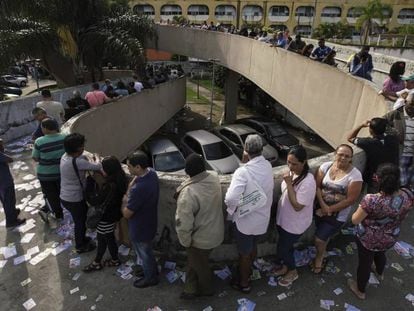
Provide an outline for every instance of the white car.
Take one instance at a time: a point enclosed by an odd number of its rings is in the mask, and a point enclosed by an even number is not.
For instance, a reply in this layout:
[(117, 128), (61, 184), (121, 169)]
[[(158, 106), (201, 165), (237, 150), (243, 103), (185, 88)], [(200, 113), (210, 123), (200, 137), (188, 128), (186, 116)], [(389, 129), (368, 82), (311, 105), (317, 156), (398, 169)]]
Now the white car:
[(162, 172), (168, 172), (177, 174), (181, 175), (185, 175), (185, 160), (182, 154), (177, 147), (171, 140), (167, 138), (162, 137), (160, 138), (154, 138), (145, 143), (143, 147), (144, 151), (148, 153), (151, 159), (151, 165), (155, 171)]
[(239, 159), (237, 157), (221, 139), (215, 135), (205, 130), (194, 130), (186, 133), (181, 140), (181, 145), (186, 156), (192, 153), (197, 153), (202, 155), (205, 161), (207, 170), (214, 170), (220, 174), (231, 174), (239, 167), (240, 163)]
[(19, 87), (24, 87), (27, 85), (28, 81), (27, 77), (19, 76), (8, 75), (4, 75), (0, 77), (0, 80), (2, 80), (6, 82), (14, 84)]

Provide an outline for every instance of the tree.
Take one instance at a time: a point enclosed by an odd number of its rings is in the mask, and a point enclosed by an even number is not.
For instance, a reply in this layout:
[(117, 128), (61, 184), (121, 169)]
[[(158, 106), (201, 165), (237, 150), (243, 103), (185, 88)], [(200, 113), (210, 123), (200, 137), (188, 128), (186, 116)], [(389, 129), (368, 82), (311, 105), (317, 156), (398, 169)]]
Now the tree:
[(366, 46), (368, 39), (369, 35), (373, 33), (374, 28), (379, 24), (374, 20), (379, 20), (381, 24), (386, 17), (385, 11), (386, 12), (392, 13), (392, 6), (387, 4), (383, 4), (380, 0), (369, 0), (366, 6), (362, 7), (355, 7), (356, 12), (361, 15), (357, 18), (356, 28), (361, 30), (361, 44)]
[(316, 37), (317, 38), (321, 37), (328, 38), (337, 38), (342, 39), (351, 36), (352, 32), (352, 31), (349, 25), (345, 23), (339, 22), (337, 23), (322, 23), (318, 25), (315, 29), (312, 35), (312, 37)]
[(82, 71), (85, 66), (90, 73), (92, 80), (96, 80), (96, 72), (102, 73), (101, 69), (103, 59), (110, 59), (112, 55), (128, 57), (132, 66), (138, 73), (143, 71), (145, 59), (144, 51), (146, 40), (156, 36), (152, 21), (145, 17), (133, 14), (129, 8), (127, 0), (70, 0), (39, 0), (35, 1), (15, 0), (2, 0), (0, 6), (0, 44), (2, 48), (0, 55), (6, 57), (4, 63), (29, 57), (41, 59), (41, 63), (55, 77), (59, 84), (66, 86), (77, 84), (79, 77), (83, 76)]

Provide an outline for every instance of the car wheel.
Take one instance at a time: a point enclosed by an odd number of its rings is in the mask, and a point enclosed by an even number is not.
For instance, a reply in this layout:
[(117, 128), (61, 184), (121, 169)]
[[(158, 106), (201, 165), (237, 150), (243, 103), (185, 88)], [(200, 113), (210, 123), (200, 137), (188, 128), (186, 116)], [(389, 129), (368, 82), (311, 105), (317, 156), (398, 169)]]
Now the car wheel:
[(23, 80), (20, 84), (21, 87), (25, 87), (26, 86), (26, 82), (24, 81)]

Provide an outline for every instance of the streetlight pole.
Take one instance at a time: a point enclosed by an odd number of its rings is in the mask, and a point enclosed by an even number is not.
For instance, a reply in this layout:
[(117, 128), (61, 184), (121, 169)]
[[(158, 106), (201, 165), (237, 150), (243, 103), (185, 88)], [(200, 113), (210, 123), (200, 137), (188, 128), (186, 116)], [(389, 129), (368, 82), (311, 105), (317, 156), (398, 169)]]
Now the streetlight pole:
[(211, 89), (211, 97), (210, 110), (210, 114), (209, 127), (212, 128), (213, 122), (212, 118), (213, 114), (214, 96), (214, 85), (215, 67), (215, 63), (220, 61), (217, 59), (210, 59), (208, 60), (212, 63), (213, 69), (212, 67), (212, 72)]

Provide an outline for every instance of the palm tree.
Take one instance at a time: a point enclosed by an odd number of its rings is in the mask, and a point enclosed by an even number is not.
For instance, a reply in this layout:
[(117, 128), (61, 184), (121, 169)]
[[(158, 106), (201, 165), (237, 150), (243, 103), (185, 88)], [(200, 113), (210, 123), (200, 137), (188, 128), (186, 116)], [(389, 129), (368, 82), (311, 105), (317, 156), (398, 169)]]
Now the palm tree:
[(355, 9), (356, 13), (361, 14), (358, 18), (356, 23), (357, 29), (361, 29), (361, 44), (366, 45), (368, 40), (369, 35), (373, 32), (374, 27), (378, 25), (375, 20), (379, 20), (381, 24), (387, 16), (386, 16), (385, 12), (389, 11), (388, 12), (392, 14), (392, 6), (387, 4), (383, 4), (380, 0), (369, 0), (366, 6), (362, 7), (356, 7)]
[(54, 75), (59, 84), (67, 86), (77, 84), (79, 77), (83, 76), (83, 68), (87, 67), (92, 79), (96, 79), (95, 72), (101, 72), (102, 60), (121, 55), (129, 58), (130, 63), (137, 72), (141, 72), (145, 61), (145, 44), (147, 40), (156, 37), (155, 29), (152, 21), (146, 17), (135, 15), (129, 9), (126, 0), (39, 0), (35, 1), (17, 0), (1, 0), (0, 5), (0, 44), (2, 48), (0, 57), (4, 56), (10, 61), (13, 55), (15, 59), (40, 58), (44, 67)]

